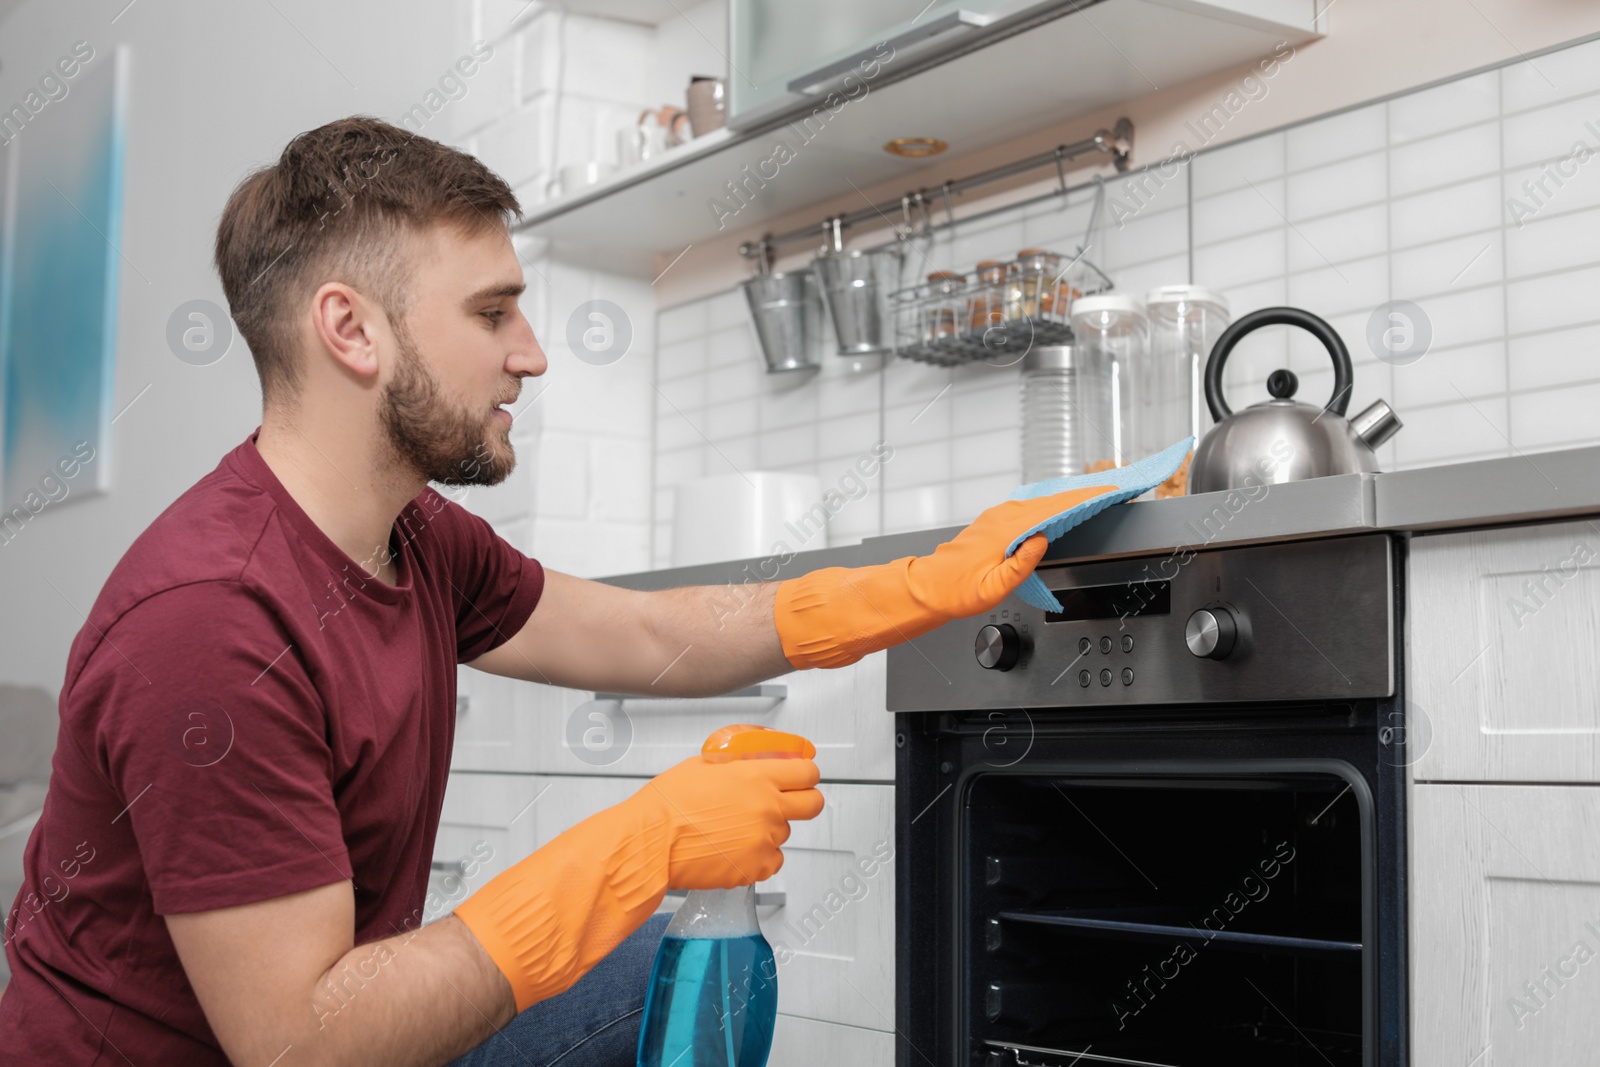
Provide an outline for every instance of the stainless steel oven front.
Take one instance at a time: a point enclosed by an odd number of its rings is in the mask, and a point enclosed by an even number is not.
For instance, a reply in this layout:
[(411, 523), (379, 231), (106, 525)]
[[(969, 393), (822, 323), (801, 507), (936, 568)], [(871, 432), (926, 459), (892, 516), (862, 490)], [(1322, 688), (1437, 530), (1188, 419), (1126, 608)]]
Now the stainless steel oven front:
[(1405, 1062), (1404, 771), (1409, 751), (1400, 704), (1401, 542), (1379, 535), (1192, 551), (1103, 563), (1044, 563), (1037, 569), (1063, 610), (1043, 612), (1013, 597), (988, 616), (958, 621), (889, 651), (888, 708), (897, 714), (897, 1023), (900, 1066), (1090, 1064), (1401, 1067)]

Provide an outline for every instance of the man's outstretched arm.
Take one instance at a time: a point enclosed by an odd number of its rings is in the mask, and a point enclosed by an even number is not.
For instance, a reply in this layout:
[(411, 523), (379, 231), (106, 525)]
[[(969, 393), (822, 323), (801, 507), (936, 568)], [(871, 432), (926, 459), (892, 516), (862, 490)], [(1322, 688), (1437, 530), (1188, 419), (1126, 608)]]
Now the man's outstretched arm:
[(521, 630), (497, 648), (467, 664), (491, 673), (570, 688), (667, 696), (706, 696), (726, 692), (797, 669), (845, 666), (870, 653), (905, 642), (955, 619), (966, 618), (995, 607), (1030, 575), (1047, 548), (1046, 535), (1037, 532), (1006, 557), (1011, 542), (1050, 517), (1114, 489), (1096, 486), (992, 506), (932, 554), (859, 567), (828, 567), (780, 581), (684, 587), (652, 592), (629, 590), (548, 570), (542, 599)]
[(346, 881), (242, 906), (166, 916), (167, 926), (187, 976), (225, 1053), (233, 1063), (265, 1065), (386, 1064), (426, 1067), (446, 1063), (481, 1043), (516, 1014), (511, 986), (466, 926), (453, 915), (372, 943), (353, 945), (355, 907), (351, 882)]

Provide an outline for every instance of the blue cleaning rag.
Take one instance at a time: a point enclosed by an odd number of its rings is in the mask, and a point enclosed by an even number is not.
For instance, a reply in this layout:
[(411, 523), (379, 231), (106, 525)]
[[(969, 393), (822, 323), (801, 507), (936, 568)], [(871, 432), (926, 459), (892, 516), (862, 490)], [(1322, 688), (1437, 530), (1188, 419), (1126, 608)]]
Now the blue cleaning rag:
[[(1005, 551), (1008, 559), (1027, 538), (1042, 531), (1051, 542), (1109, 507), (1135, 498), (1157, 486), (1175, 473), (1196, 441), (1191, 435), (1160, 452), (1128, 465), (1091, 474), (1060, 477), (1019, 486), (1008, 496), (1012, 500), (1032, 499), (1086, 487), (1115, 486), (1118, 491), (1100, 495), (1054, 515), (1018, 535)], [(1026, 603), (1046, 611), (1059, 612), (1064, 608), (1038, 575), (1032, 574), (1014, 591)]]

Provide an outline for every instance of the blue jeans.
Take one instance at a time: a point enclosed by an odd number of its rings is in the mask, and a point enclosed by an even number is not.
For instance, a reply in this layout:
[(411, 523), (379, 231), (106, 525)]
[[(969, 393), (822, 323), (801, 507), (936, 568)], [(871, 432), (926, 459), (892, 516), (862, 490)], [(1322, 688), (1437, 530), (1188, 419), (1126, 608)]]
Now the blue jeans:
[(532, 1005), (515, 1016), (504, 1028), (446, 1067), (582, 1067), (635, 1067), (643, 1006), (654, 959), (670, 915), (654, 915), (564, 993)]

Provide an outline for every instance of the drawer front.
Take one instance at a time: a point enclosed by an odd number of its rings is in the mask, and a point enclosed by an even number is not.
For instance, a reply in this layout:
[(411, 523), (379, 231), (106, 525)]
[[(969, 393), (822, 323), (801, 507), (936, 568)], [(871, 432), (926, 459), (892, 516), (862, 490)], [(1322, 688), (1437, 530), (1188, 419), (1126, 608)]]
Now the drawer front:
[[(825, 809), (815, 820), (793, 822), (781, 871), (757, 887), (761, 893), (785, 893), (783, 908), (760, 907), (759, 921), (776, 957), (780, 1012), (793, 1016), (873, 1029), (891, 1027), (894, 1008), (894, 801), (892, 785), (822, 784)], [(643, 779), (551, 777), (531, 813), (541, 843), (598, 810), (624, 800), (643, 785)], [(668, 897), (663, 908), (676, 907), (678, 900)]]
[(539, 712), (536, 688), (552, 693), (567, 692), (486, 673), (462, 665), (458, 667), (456, 725), (451, 764), (452, 771), (529, 771), (533, 769), (531, 755), (535, 745), (535, 717)]
[(1581, 521), (1418, 537), (1411, 540), (1408, 624), (1409, 703), (1414, 710), (1408, 734), (1415, 744), (1419, 717), (1430, 731), (1412, 768), (1414, 780), (1600, 782), (1600, 524)]
[(762, 892), (783, 891), (786, 905), (776, 910), (761, 909), (761, 926), (776, 955), (780, 1011), (789, 1015), (871, 1029), (891, 1028), (894, 1011), (894, 802), (892, 786), (823, 783), (825, 809), (815, 820), (793, 823), (782, 870), (759, 887)]
[(537, 848), (536, 822), (528, 806), (545, 785), (530, 775), (451, 773), (433, 851), (433, 864), (425, 910), (425, 921), (433, 921), (450, 911), (489, 879)]
[(819, 1063), (832, 1067), (893, 1067), (895, 1060), (895, 1036), (892, 1031), (869, 1029), (779, 1014), (767, 1067), (816, 1067)]
[(1562, 1065), (1592, 1062), (1600, 1036), (1600, 854), (1591, 846), (1600, 832), (1600, 786), (1416, 784), (1411, 788), (1409, 922), (1412, 1067), (1466, 1067), (1470, 1065)]
[[(696, 752), (706, 736), (724, 725), (745, 722), (801, 733), (818, 747), (817, 761), (825, 778), (890, 782), (894, 777), (894, 718), (885, 709), (885, 652), (878, 652), (840, 669), (795, 671), (770, 680), (786, 689), (782, 699), (740, 697), (598, 700), (589, 692), (520, 683), (518, 697), (533, 705), (526, 713), (536, 735), (516, 768), (556, 774), (655, 775)], [(507, 731), (515, 746), (517, 734)]]

